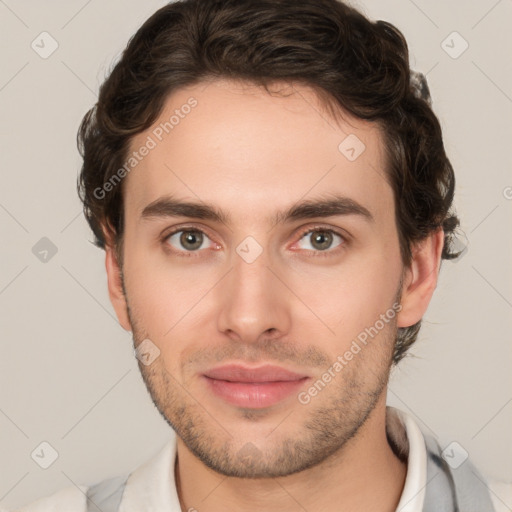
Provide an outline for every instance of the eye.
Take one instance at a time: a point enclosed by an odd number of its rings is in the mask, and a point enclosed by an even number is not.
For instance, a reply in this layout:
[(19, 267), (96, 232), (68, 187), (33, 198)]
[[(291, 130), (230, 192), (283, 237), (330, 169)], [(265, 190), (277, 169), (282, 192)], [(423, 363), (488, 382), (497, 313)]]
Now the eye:
[(298, 248), (309, 250), (316, 252), (326, 252), (330, 254), (338, 250), (329, 250), (337, 237), (341, 242), (334, 248), (342, 246), (346, 240), (344, 236), (332, 229), (321, 227), (314, 227), (302, 233), (301, 239), (309, 240), (306, 245), (306, 247), (303, 246)]
[[(207, 242), (210, 238), (203, 231), (196, 228), (181, 228), (170, 233), (165, 236), (164, 241), (167, 244), (172, 246), (175, 252), (184, 254), (182, 253), (193, 252), (197, 252), (201, 249), (209, 248)], [(217, 245), (212, 242), (213, 246)]]
[[(201, 229), (189, 227), (182, 227), (167, 234), (163, 237), (164, 244), (172, 247), (171, 252), (179, 256), (193, 256), (202, 249), (217, 249), (221, 247), (211, 240), (207, 234)], [(317, 254), (314, 256), (327, 256), (338, 252), (337, 248), (345, 244), (347, 241), (345, 237), (333, 229), (322, 227), (316, 227), (308, 229), (301, 234), (298, 248), (307, 250)], [(338, 245), (332, 251), (332, 246), (337, 237), (339, 241)], [(303, 239), (307, 241), (309, 237), (309, 241), (305, 247), (300, 245)]]

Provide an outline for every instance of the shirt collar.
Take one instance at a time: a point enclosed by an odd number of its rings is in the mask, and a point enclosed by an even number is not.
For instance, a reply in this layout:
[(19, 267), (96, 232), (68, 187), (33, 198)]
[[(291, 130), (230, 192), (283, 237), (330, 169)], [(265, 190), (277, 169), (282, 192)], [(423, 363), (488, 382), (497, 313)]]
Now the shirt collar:
[(401, 410), (388, 406), (387, 409), (387, 433), (395, 442), (399, 446), (401, 453), (406, 455), (407, 459), (407, 470), (405, 484), (397, 507), (395, 512), (422, 512), (425, 498), (425, 490), (427, 482), (427, 451), (423, 434), (412, 416)]
[[(174, 432), (169, 442), (151, 459), (131, 473), (127, 481), (120, 508), (120, 512), (139, 512), (143, 510), (150, 512), (157, 512), (164, 510), (171, 512), (181, 512), (180, 504), (175, 483), (176, 436)], [(422, 512), (425, 496), (427, 457), (426, 448), (423, 434), (414, 420), (410, 415), (393, 407), (387, 406), (387, 434), (393, 442), (393, 448), (398, 455), (407, 457), (407, 472), (404, 486), (396, 512)], [(175, 485), (168, 485), (171, 481)]]

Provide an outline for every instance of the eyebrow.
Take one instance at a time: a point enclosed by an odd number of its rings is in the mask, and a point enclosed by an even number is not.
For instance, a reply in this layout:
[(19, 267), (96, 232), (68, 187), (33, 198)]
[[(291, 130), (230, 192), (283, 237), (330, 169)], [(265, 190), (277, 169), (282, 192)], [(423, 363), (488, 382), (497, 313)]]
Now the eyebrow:
[[(368, 209), (351, 198), (338, 195), (331, 195), (317, 199), (303, 200), (293, 205), (288, 209), (277, 213), (269, 219), (271, 226), (293, 221), (321, 217), (356, 215), (368, 222), (374, 222), (374, 217)], [(208, 220), (229, 225), (231, 221), (231, 216), (210, 203), (177, 200), (171, 196), (164, 196), (147, 205), (140, 214), (142, 219), (177, 217), (185, 217), (204, 220)]]

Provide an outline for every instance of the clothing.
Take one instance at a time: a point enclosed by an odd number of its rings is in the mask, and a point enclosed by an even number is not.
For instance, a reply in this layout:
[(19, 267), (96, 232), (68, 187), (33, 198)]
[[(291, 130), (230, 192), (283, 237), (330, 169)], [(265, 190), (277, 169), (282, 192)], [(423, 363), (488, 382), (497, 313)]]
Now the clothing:
[[(387, 433), (390, 444), (397, 455), (407, 460), (407, 471), (405, 483), (396, 512), (502, 512), (510, 510), (499, 498), (500, 494), (489, 490), (488, 485), (468, 459), (452, 470), (446, 459), (455, 467), (461, 460), (456, 448), (449, 450), (450, 446), (445, 451), (445, 459), (436, 439), (423, 433), (410, 415), (393, 407), (387, 406)], [(176, 437), (174, 433), (171, 440), (152, 458), (129, 474), (100, 482), (90, 487), (69, 488), (37, 501), (14, 512), (96, 512), (100, 510), (104, 512), (181, 512), (174, 476), (174, 466), (176, 454)], [(499, 490), (510, 492), (510, 486)], [(508, 499), (502, 494), (500, 499)]]

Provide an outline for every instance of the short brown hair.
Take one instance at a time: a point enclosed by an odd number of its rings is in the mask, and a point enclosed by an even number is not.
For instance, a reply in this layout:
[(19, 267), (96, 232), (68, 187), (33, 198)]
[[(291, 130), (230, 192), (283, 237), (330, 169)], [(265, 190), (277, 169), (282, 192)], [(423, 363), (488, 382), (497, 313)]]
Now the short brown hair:
[[(161, 112), (166, 98), (177, 88), (216, 78), (243, 80), (266, 87), (280, 81), (303, 84), (313, 88), (332, 114), (342, 109), (359, 118), (376, 122), (381, 126), (388, 158), (386, 174), (394, 192), (397, 226), (403, 263), (409, 265), (412, 257), (411, 246), (441, 227), (445, 236), (442, 259), (457, 257), (450, 248), (454, 231), (459, 222), (451, 209), (455, 184), (453, 169), (445, 153), (440, 124), (430, 105), (430, 97), (425, 79), (410, 70), (407, 44), (401, 32), (391, 24), (381, 20), (372, 22), (353, 8), (336, 0), (180, 0), (162, 7), (148, 19), (131, 39), (119, 60), (101, 87), (98, 102), (83, 118), (78, 135), (78, 143), (83, 162), (78, 187), (87, 220), (95, 236), (97, 245), (104, 248), (108, 238), (117, 249), (123, 240), (122, 186), (116, 188), (100, 199), (96, 192), (123, 166), (132, 137), (150, 127)], [(421, 321), (412, 326), (399, 329), (393, 360), (396, 364), (415, 340), (421, 325)]]

